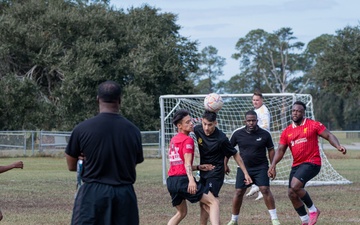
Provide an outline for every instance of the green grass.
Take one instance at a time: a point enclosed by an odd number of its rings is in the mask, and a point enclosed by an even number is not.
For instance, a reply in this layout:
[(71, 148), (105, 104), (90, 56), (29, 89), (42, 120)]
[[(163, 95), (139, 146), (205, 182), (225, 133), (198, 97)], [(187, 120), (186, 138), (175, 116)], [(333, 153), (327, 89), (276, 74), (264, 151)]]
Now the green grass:
[[(67, 170), (65, 159), (61, 157), (27, 157), (23, 158), (0, 158), (0, 164), (5, 165), (21, 159), (25, 165), (24, 169), (14, 169), (0, 175), (0, 204), (4, 217), (0, 224), (5, 225), (62, 225), (69, 224), (72, 212), (73, 201), (75, 190), (75, 173)], [(360, 208), (358, 195), (360, 188), (360, 177), (359, 173), (360, 167), (360, 151), (350, 151), (345, 157), (331, 149), (331, 151), (326, 151), (328, 158), (335, 169), (354, 183), (350, 185), (324, 186), (307, 188), (314, 202), (322, 211), (318, 224), (322, 225), (345, 224), (360, 224)], [(175, 209), (171, 205), (171, 200), (166, 188), (162, 183), (161, 159), (146, 159), (144, 163), (138, 165), (137, 170), (138, 174), (135, 186), (140, 212), (140, 223), (146, 225), (165, 225), (174, 213)], [(245, 198), (241, 211), (240, 220), (242, 225), (259, 224), (270, 224), (269, 216), (263, 201), (256, 201), (252, 198)], [(275, 197), (279, 219), (285, 225), (300, 224), (299, 219), (286, 194), (287, 190), (286, 186), (272, 186), (272, 191)], [(220, 194), (222, 224), (226, 224), (231, 217), (231, 201), (234, 190), (233, 185), (224, 184)], [(199, 224), (199, 204), (188, 204), (188, 214), (181, 224)]]

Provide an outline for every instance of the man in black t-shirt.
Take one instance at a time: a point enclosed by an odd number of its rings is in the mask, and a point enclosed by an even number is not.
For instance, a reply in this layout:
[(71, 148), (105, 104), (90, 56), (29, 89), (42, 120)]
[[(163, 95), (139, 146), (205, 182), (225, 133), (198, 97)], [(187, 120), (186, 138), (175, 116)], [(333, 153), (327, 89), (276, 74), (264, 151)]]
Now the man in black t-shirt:
[[(195, 133), (200, 155), (200, 164), (211, 164), (215, 166), (214, 170), (206, 171), (200, 171), (200, 182), (204, 185), (206, 190), (205, 193), (211, 192), (217, 198), (224, 181), (225, 173), (224, 159), (233, 156), (238, 165), (242, 170), (245, 175), (244, 181), (248, 184), (253, 183), (248, 175), (243, 162), (237, 150), (230, 144), (229, 140), (223, 132), (216, 127), (217, 123), (216, 118), (217, 114), (213, 112), (205, 111), (202, 118), (202, 126), (198, 125), (194, 127), (194, 133)], [(209, 216), (201, 202), (200, 204), (201, 211), (200, 218), (200, 224), (202, 225), (207, 224)]]
[(79, 225), (84, 224), (114, 225), (121, 224), (139, 224), (139, 215), (136, 195), (133, 186), (136, 179), (136, 165), (144, 161), (141, 138), (141, 134), (138, 128), (125, 118), (118, 114), (121, 101), (121, 88), (116, 82), (110, 81), (106, 81), (99, 85), (97, 98), (99, 105), (100, 113), (96, 116), (82, 122), (75, 127), (72, 133), (67, 147), (65, 153), (69, 171), (76, 171), (77, 167), (77, 161), (79, 157), (83, 158), (83, 162), (82, 181), (84, 182), (79, 189), (75, 200), (71, 224)]
[[(250, 110), (245, 115), (245, 122), (246, 126), (240, 128), (234, 131), (230, 139), (231, 145), (235, 147), (237, 144), (241, 156), (248, 172), (253, 182), (259, 187), (261, 192), (263, 195), (265, 204), (267, 207), (270, 214), (273, 225), (279, 225), (280, 223), (277, 216), (274, 198), (270, 190), (270, 181), (267, 172), (269, 167), (269, 163), (266, 155), (267, 151), (271, 163), (275, 154), (274, 149), (274, 145), (270, 134), (267, 130), (260, 128), (257, 124), (258, 121), (256, 111)], [(244, 184), (243, 180), (244, 178), (244, 173), (238, 167), (235, 187), (236, 189), (232, 203), (232, 217), (228, 225), (237, 225), (238, 218), (244, 195), (249, 185)]]

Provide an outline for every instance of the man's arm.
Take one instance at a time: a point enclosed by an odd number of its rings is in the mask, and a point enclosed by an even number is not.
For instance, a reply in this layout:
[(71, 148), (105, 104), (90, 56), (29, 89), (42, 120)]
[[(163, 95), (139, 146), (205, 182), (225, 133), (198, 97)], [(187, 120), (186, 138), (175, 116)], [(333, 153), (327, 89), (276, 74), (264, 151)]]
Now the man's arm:
[(274, 155), (273, 159), (271, 163), (271, 165), (268, 170), (268, 176), (273, 179), (275, 179), (276, 175), (276, 166), (278, 162), (282, 159), (286, 151), (287, 147), (287, 145), (279, 144), (278, 148)]
[(271, 165), (272, 163), (274, 158), (275, 152), (274, 148), (269, 148), (268, 151), (268, 155), (270, 163)]
[(77, 169), (77, 164), (78, 158), (75, 158), (65, 153), (65, 155), (69, 171), (76, 171)]
[(343, 153), (341, 154), (346, 154), (346, 150), (347, 151), (345, 147), (340, 145), (339, 141), (338, 140), (335, 135), (334, 135), (327, 129), (325, 130), (319, 135), (323, 138), (327, 140), (328, 140), (329, 143), (333, 146), (339, 151)]
[(228, 175), (231, 171), (228, 165), (229, 158), (225, 157), (224, 162), (225, 174)]
[(240, 167), (244, 174), (245, 178), (245, 184), (248, 185), (252, 183), (252, 180), (249, 175), (242, 159), (238, 151), (234, 156), (233, 154), (233, 156), (239, 167)]
[(192, 158), (192, 154), (190, 153), (185, 153), (184, 155), (185, 167), (187, 175), (189, 181), (188, 188), (188, 192), (191, 194), (195, 194), (197, 190), (197, 186), (193, 176), (193, 172), (191, 162)]
[(215, 166), (211, 164), (201, 164), (199, 165), (192, 165), (192, 171), (200, 170), (203, 171), (209, 171), (215, 168)]
[(9, 165), (4, 166), (0, 166), (0, 173), (2, 173), (10, 170), (15, 168), (19, 168), (23, 169), (23, 163), (22, 161), (18, 161), (16, 162), (15, 162)]

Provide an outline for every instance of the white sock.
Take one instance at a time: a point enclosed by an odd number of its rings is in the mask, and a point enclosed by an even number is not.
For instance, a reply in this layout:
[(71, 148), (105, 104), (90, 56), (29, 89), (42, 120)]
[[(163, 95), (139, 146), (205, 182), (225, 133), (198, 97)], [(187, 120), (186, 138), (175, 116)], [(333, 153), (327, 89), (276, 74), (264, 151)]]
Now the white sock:
[(238, 221), (238, 219), (239, 215), (233, 215), (232, 213), (231, 220), (234, 221)]
[(315, 212), (317, 211), (317, 210), (314, 204), (309, 208), (309, 212), (312, 212), (310, 213)]
[(270, 209), (272, 210), (268, 210), (271, 218), (273, 220), (274, 219), (278, 219), (278, 218), (277, 214), (276, 209)]
[(300, 216), (301, 221), (304, 223), (308, 223), (309, 221), (309, 216), (307, 215), (303, 216)]

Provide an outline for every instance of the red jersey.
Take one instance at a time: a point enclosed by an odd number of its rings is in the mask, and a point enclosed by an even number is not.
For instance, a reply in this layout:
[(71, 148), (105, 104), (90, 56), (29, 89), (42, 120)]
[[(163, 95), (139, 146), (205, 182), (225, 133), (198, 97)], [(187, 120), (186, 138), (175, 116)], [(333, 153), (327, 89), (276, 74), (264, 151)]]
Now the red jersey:
[(179, 133), (173, 137), (170, 142), (168, 154), (169, 158), (170, 166), (168, 173), (168, 176), (173, 176), (186, 175), (185, 163), (184, 156), (185, 153), (191, 153), (192, 155), (191, 165), (192, 165), (194, 157), (194, 142), (192, 138), (182, 133)]
[(309, 162), (314, 164), (321, 165), (321, 160), (318, 142), (318, 135), (322, 133), (326, 128), (322, 123), (306, 118), (305, 118), (302, 124), (298, 126), (293, 123), (290, 125), (282, 132), (279, 143), (283, 145), (287, 145), (290, 149), (292, 153), (293, 159), (293, 167), (303, 163)]

